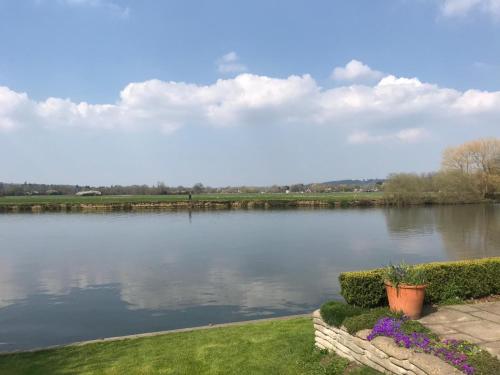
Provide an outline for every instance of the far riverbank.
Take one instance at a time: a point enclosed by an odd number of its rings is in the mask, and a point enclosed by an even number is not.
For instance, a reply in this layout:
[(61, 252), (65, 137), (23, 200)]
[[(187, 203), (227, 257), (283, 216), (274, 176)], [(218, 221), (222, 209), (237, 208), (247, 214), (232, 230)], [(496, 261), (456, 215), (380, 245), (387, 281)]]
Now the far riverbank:
[[(74, 212), (97, 211), (133, 211), (156, 210), (217, 210), (240, 209), (276, 209), (299, 208), (338, 208), (395, 206), (399, 204), (387, 200), (382, 192), (368, 192), (350, 193), (324, 193), (320, 194), (308, 193), (301, 194), (297, 193), (293, 194), (278, 193), (268, 194), (207, 194), (193, 195), (191, 200), (185, 195), (112, 195), (83, 197), (63, 195), (59, 196), (12, 196), (0, 197), (0, 213), (17, 212)], [(432, 199), (426, 199), (417, 205), (438, 204), (491, 203), (491, 200), (468, 202), (443, 202)]]
[(385, 205), (383, 194), (379, 192), (364, 192), (358, 193), (296, 194), (286, 194), (282, 193), (270, 194), (207, 194), (193, 195), (191, 200), (185, 195), (164, 195), (100, 196), (82, 197), (72, 196), (40, 196), (0, 197), (0, 212), (39, 212), (50, 211), (54, 212), (91, 211), (128, 211), (151, 210), (180, 210), (191, 209), (195, 210), (214, 209), (254, 209), (305, 208), (369, 207)]

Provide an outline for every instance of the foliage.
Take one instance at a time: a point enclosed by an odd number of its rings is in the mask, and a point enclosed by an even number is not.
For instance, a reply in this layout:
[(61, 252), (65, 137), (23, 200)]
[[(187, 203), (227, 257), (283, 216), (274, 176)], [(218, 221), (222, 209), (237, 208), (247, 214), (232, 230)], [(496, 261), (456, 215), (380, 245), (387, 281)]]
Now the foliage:
[[(0, 356), (0, 374), (19, 375), (60, 374), (235, 374), (322, 374), (339, 375), (344, 373), (349, 365), (348, 361), (334, 354), (320, 351), (314, 347), (314, 336), (311, 320), (306, 317), (288, 320), (256, 323), (221, 328), (169, 334), (151, 337), (97, 343), (53, 349), (37, 352), (9, 354)], [(363, 367), (359, 367), (348, 374), (368, 375), (378, 373)]]
[(396, 174), (391, 174), (383, 185), (384, 197), (388, 203), (399, 205), (414, 204), (420, 204), (432, 201), (434, 189), (432, 179), (432, 175), (421, 175), (409, 173), (400, 173)]
[(392, 316), (393, 317), (398, 317), (402, 316), (398, 313), (392, 313), (389, 309), (385, 307), (379, 308), (374, 308), (362, 314), (355, 316), (349, 317), (344, 320), (343, 324), (346, 329), (350, 334), (354, 334), (360, 330), (372, 328), (378, 320), (382, 317)]
[(494, 197), (496, 192), (500, 192), (500, 139), (496, 138), (474, 140), (455, 147), (448, 147), (443, 153), (442, 168), (440, 172), (420, 175), (404, 173), (391, 174), (384, 184), (384, 192), (385, 200), (389, 203), (399, 205), (406, 205), (428, 203), (462, 203), (477, 202), (489, 197)]
[(410, 334), (415, 332), (418, 333), (424, 334), (433, 339), (437, 340), (438, 338), (439, 337), (428, 328), (418, 321), (414, 320), (406, 319), (402, 322), (401, 329), (405, 334)]
[(344, 272), (339, 275), (339, 279), (341, 288), (341, 293), (348, 304), (363, 307), (372, 307), (384, 305), (387, 305), (387, 296), (385, 291), (383, 275), (385, 270), (381, 269), (375, 269), (377, 270), (350, 272)]
[(486, 138), (467, 142), (461, 145), (447, 148), (443, 154), (442, 166), (444, 171), (454, 171), (474, 178), (476, 184), (483, 197), (496, 191), (500, 188), (498, 178), (500, 175), (500, 139), (496, 138)]
[[(438, 262), (418, 265), (414, 267), (421, 271), (428, 284), (426, 291), (426, 302), (431, 303), (439, 303), (452, 300), (464, 300), (472, 298), (477, 298), (500, 293), (500, 257), (471, 260), (448, 262)], [(348, 304), (364, 307), (372, 307), (384, 305), (387, 303), (383, 281), (384, 269), (375, 269), (375, 270), (341, 273), (339, 277), (341, 288), (341, 293)]]
[(469, 203), (482, 201), (484, 197), (478, 184), (475, 177), (455, 171), (441, 171), (436, 173), (419, 175), (403, 173), (395, 174), (391, 174), (384, 185), (384, 198), (387, 203), (397, 205), (408, 205), (432, 203)]
[(320, 313), (323, 320), (330, 325), (338, 327), (344, 326), (349, 333), (353, 334), (363, 329), (368, 329), (373, 327), (373, 326), (381, 317), (386, 316), (400, 317), (400, 314), (391, 312), (387, 307), (382, 307), (370, 309), (362, 308), (350, 305), (343, 302), (331, 301), (323, 304), (320, 309)]
[(483, 375), (500, 374), (500, 361), (495, 357), (486, 351), (482, 350), (477, 353), (471, 354), (469, 357), (469, 362), (475, 369), (475, 375)]
[[(170, 194), (168, 195), (105, 195), (97, 197), (80, 197), (72, 195), (8, 196), (0, 198), (0, 205), (16, 205), (20, 206), (43, 205), (80, 204), (121, 204), (144, 203), (183, 202), (189, 201), (187, 194)], [(336, 202), (345, 202), (349, 207), (349, 202), (356, 201), (362, 198), (365, 200), (377, 200), (382, 198), (382, 194), (377, 192), (359, 193), (339, 193), (318, 193), (296, 194), (274, 193), (228, 193), (206, 194), (196, 194), (191, 197), (193, 201), (225, 202), (266, 201), (281, 202), (306, 200), (307, 201)]]
[(322, 305), (320, 311), (322, 317), (325, 322), (332, 326), (340, 327), (346, 318), (362, 314), (366, 310), (359, 307), (354, 306), (346, 304), (342, 302), (335, 301), (331, 301)]
[(397, 265), (390, 264), (386, 268), (384, 274), (384, 280), (390, 282), (394, 287), (398, 287), (400, 284), (413, 285), (423, 285), (426, 281), (423, 272), (419, 269), (404, 262)]

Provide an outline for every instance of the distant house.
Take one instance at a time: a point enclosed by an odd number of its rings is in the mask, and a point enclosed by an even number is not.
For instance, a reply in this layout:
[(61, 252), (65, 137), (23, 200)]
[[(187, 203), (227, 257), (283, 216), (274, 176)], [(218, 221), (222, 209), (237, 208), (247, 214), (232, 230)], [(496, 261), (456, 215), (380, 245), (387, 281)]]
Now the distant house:
[(76, 193), (77, 196), (100, 196), (103, 194), (99, 191), (93, 190), (90, 190), (86, 191), (81, 191)]

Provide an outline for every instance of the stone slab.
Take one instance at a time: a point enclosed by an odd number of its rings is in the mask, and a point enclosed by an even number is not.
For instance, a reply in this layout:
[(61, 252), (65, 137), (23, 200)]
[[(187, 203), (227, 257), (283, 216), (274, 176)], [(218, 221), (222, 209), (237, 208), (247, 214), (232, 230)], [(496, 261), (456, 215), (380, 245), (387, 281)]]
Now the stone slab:
[(438, 335), (447, 335), (457, 333), (457, 331), (453, 329), (448, 326), (441, 324), (426, 324), (426, 326)]
[(410, 354), (409, 350), (395, 345), (394, 340), (391, 338), (379, 336), (371, 341), (372, 344), (383, 352), (390, 356), (400, 360), (404, 360), (409, 358)]
[(478, 309), (486, 311), (500, 315), (500, 302), (490, 302), (488, 303), (476, 304), (475, 306), (479, 307), (478, 308)]
[(461, 322), (466, 322), (480, 320), (480, 318), (471, 315), (467, 313), (447, 308), (443, 308), (424, 317), (419, 320), (423, 324), (445, 324)]
[(465, 304), (463, 305), (455, 305), (447, 306), (443, 309), (450, 309), (468, 313), (470, 312), (481, 311), (475, 306), (477, 305)]
[(487, 311), (480, 311), (476, 312), (471, 312), (471, 315), (487, 320), (497, 323), (500, 323), (500, 315)]
[(474, 337), (482, 341), (496, 341), (500, 340), (500, 324), (484, 320), (478, 321), (471, 321), (459, 322), (450, 324), (451, 328), (466, 334)]
[(449, 375), (454, 374), (458, 375), (463, 373), (452, 366), (437, 357), (429, 354), (421, 353), (413, 353), (409, 361), (427, 374), (432, 375)]

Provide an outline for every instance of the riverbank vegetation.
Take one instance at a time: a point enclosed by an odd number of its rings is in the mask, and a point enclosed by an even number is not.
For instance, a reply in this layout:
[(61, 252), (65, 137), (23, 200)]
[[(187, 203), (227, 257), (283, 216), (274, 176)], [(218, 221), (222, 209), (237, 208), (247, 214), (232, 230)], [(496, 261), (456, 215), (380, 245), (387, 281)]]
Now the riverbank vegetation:
[(443, 152), (442, 167), (440, 171), (434, 173), (420, 174), (413, 174), (403, 173), (390, 175), (384, 184), (384, 195), (387, 203), (397, 205), (435, 203), (465, 203), (480, 202), (489, 199), (498, 199), (500, 191), (500, 139), (493, 138), (489, 139), (482, 139), (465, 143), (455, 147), (449, 147)]
[(56, 374), (237, 374), (329, 374), (372, 375), (380, 373), (368, 368), (356, 366), (336, 355), (322, 352), (314, 348), (314, 333), (311, 318), (296, 318), (287, 320), (281, 320), (187, 332), (169, 334), (158, 336), (88, 344), (81, 346), (70, 346), (31, 353), (0, 355), (0, 373), (13, 375)]
[(133, 210), (161, 208), (167, 209), (188, 208), (198, 209), (209, 208), (282, 208), (305, 207), (337, 207), (382, 205), (383, 194), (379, 192), (360, 192), (358, 193), (326, 193), (320, 194), (302, 193), (234, 194), (202, 194), (192, 195), (190, 200), (188, 195), (146, 195), (124, 196), (110, 196), (106, 195), (98, 196), (16, 196), (0, 197), (0, 211), (67, 211), (87, 209)]

